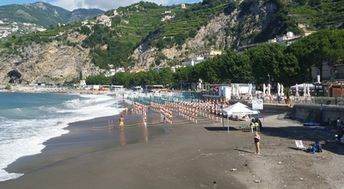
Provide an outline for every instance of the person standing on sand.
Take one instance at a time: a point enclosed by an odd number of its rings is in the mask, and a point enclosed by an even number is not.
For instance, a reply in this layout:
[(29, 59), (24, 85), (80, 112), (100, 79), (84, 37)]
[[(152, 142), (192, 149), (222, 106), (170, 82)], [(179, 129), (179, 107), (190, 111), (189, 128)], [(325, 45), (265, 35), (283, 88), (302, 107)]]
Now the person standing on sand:
[(255, 131), (254, 137), (254, 141), (256, 150), (256, 154), (260, 155), (260, 136), (257, 131), (256, 133)]
[(123, 114), (121, 114), (119, 120), (119, 124), (120, 128), (124, 128), (124, 119)]
[(337, 129), (340, 129), (341, 127), (341, 121), (339, 116), (336, 121), (336, 125)]

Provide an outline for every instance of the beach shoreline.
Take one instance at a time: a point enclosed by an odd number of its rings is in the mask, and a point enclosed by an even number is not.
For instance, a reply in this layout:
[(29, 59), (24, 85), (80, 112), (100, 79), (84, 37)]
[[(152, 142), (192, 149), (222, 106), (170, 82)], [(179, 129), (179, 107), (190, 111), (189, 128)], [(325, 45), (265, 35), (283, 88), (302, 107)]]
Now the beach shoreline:
[[(131, 142), (121, 145), (120, 129), (114, 129), (112, 135), (107, 124), (111, 119), (116, 121), (115, 117), (106, 117), (80, 122), (76, 125), (70, 124), (71, 133), (48, 142), (47, 150), (43, 152), (37, 160), (27, 158), (20, 163), (10, 166), (9, 170), (26, 170), (26, 175), (17, 179), (0, 183), (1, 188), (98, 188), (210, 188), (214, 186), (213, 181), (217, 183), (217, 188), (340, 188), (343, 181), (337, 179), (343, 170), (332, 163), (340, 164), (344, 158), (341, 149), (333, 149), (332, 143), (325, 146), (324, 153), (314, 155), (293, 149), (293, 137), (298, 138), (303, 137), (305, 144), (313, 142), (309, 128), (304, 128), (298, 122), (286, 119), (281, 119), (276, 116), (269, 116), (264, 121), (264, 130), (262, 134), (262, 156), (254, 155), (253, 137), (252, 133), (237, 130), (239, 123), (233, 122), (229, 133), (220, 122), (202, 118), (197, 125), (177, 116), (173, 125), (155, 124), (148, 128), (148, 141), (140, 124), (125, 128), (125, 132), (132, 129), (137, 131)], [(159, 123), (159, 114), (151, 112), (148, 118), (151, 123)], [(141, 120), (141, 115), (132, 115), (133, 119), (126, 124), (130, 125)], [(315, 129), (318, 135), (324, 134), (321, 129)], [(150, 136), (154, 129), (157, 133), (151, 138)], [(75, 141), (75, 144), (70, 146), (65, 144)], [(130, 141), (128, 136), (125, 140)], [(294, 130), (299, 130), (296, 134)], [(117, 133), (118, 138), (114, 137)]]
[(94, 118), (118, 114), (123, 110), (119, 100), (107, 95), (98, 96), (98, 95), (61, 94), (41, 93), (17, 93), (13, 94), (5, 93), (1, 93), (4, 106), (2, 110), (1, 125), (0, 130), (5, 132), (1, 134), (1, 152), (0, 156), (2, 160), (0, 164), (1, 168), (0, 182), (21, 176), (21, 171), (11, 171), (19, 174), (10, 174), (4, 170), (6, 167), (19, 159), (30, 156), (41, 154), (49, 140), (69, 133), (69, 125), (79, 121), (88, 120)]

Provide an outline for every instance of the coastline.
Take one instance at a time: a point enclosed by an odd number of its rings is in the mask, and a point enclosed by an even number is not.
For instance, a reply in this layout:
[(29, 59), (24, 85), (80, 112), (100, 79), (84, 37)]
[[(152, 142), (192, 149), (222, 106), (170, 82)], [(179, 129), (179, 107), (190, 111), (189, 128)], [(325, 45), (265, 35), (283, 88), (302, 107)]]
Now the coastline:
[[(280, 119), (277, 114), (264, 118), (264, 130), (262, 134), (262, 156), (254, 155), (254, 148), (252, 142), (252, 133), (237, 130), (237, 123), (231, 123), (231, 131), (227, 133), (227, 128), (223, 129), (221, 123), (202, 118), (197, 125), (177, 116), (173, 125), (154, 124), (148, 128), (148, 141), (139, 126), (128, 127), (124, 129), (127, 134), (132, 129), (137, 131), (129, 145), (121, 145), (120, 130), (116, 129), (109, 133), (107, 124), (110, 117), (106, 117), (70, 124), (71, 133), (48, 141), (47, 149), (34, 161), (28, 157), (10, 166), (10, 169), (26, 169), (26, 174), (18, 179), (0, 183), (0, 187), (5, 189), (30, 188), (137, 188), (213, 188), (213, 182), (217, 181), (217, 188), (340, 188), (344, 182), (339, 179), (343, 170), (339, 166), (343, 159), (343, 152), (328, 144), (324, 146), (324, 152), (320, 154), (309, 154), (293, 149), (293, 138), (303, 139), (306, 145), (312, 142), (315, 137), (310, 128), (301, 126), (298, 122), (286, 119)], [(150, 112), (147, 120), (151, 123), (156, 123), (160, 119), (158, 114)], [(133, 115), (132, 123), (140, 120), (140, 116)], [(318, 136), (324, 134), (322, 130), (314, 128)], [(126, 141), (130, 141), (130, 136), (125, 135)], [(152, 134), (154, 129), (158, 130), (156, 135)], [(130, 125), (131, 121), (125, 122)]]
[[(2, 151), (0, 155), (4, 159), (1, 163), (1, 181), (5, 181), (11, 179), (16, 179), (22, 175), (22, 171), (11, 171), (19, 174), (7, 174), (5, 168), (24, 157), (29, 157), (41, 154), (46, 148), (46, 146), (51, 139), (59, 138), (70, 132), (70, 124), (77, 122), (110, 115), (115, 114), (120, 114), (123, 108), (118, 100), (108, 95), (104, 95), (100, 96), (96, 95), (65, 94), (41, 93), (24, 93), (16, 92), (15, 96), (11, 100), (5, 101), (5, 106), (3, 110), (5, 118), (0, 121), (4, 121), (4, 125), (1, 125), (0, 130), (3, 129), (9, 128), (10, 133), (7, 138), (6, 133), (1, 133), (2, 139), (1, 147)], [(11, 104), (15, 104), (18, 100), (20, 104), (27, 104), (30, 100), (20, 100), (27, 96), (43, 101), (42, 105), (34, 104), (33, 108), (23, 106), (13, 109)], [(5, 119), (10, 118), (12, 112), (16, 113), (29, 112), (30, 116), (23, 118), (8, 121)], [(22, 134), (20, 137), (13, 136), (14, 140), (12, 142), (11, 133), (16, 133), (18, 129)], [(6, 100), (6, 97), (11, 94), (2, 93), (4, 98), (1, 100)], [(52, 99), (51, 104), (49, 101), (47, 106), (44, 102), (50, 99)], [(27, 129), (19, 130), (25, 125)], [(31, 116), (37, 114), (38, 118)], [(7, 116), (7, 107), (9, 118)], [(57, 96), (56, 101), (54, 101)]]
[[(68, 133), (48, 140), (43, 143), (45, 147), (40, 153), (33, 155), (21, 157), (7, 167), (5, 171), (22, 173), (26, 174), (58, 162), (85, 154), (112, 147), (116, 147), (140, 142), (144, 142), (145, 135), (137, 131), (143, 130), (139, 127), (141, 119), (136, 115), (126, 115), (126, 123), (128, 126), (126, 133), (120, 133), (118, 128), (113, 128), (114, 124), (118, 125), (117, 121), (119, 117), (119, 113), (114, 116), (108, 116), (69, 123), (65, 130), (68, 130)], [(151, 137), (161, 134), (163, 130), (155, 128), (151, 133)], [(59, 157), (59, 153), (63, 153), (63, 155)], [(124, 134), (124, 140), (122, 134)], [(16, 179), (22, 178), (20, 177)]]

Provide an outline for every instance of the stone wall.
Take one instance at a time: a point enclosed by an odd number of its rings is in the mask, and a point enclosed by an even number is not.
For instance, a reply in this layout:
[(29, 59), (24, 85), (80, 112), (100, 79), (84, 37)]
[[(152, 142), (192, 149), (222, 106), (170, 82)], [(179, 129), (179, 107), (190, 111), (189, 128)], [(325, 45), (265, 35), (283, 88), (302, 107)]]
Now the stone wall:
[(339, 117), (340, 117), (343, 122), (344, 120), (344, 106), (338, 106), (318, 105), (294, 105), (290, 115), (294, 119), (302, 121), (310, 121), (321, 122), (322, 124), (326, 124), (330, 123), (334, 121)]

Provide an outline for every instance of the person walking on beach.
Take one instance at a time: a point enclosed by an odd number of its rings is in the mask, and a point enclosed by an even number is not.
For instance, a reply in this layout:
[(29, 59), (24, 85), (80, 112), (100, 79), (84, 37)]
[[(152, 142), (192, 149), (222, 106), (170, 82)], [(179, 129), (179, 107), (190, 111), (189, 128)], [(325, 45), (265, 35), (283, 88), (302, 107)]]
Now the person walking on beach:
[(119, 120), (119, 124), (120, 128), (124, 128), (124, 119), (123, 114), (121, 114)]
[(256, 150), (256, 154), (260, 155), (260, 136), (257, 131), (256, 133), (255, 131), (254, 137), (254, 141)]
[(341, 121), (339, 116), (336, 121), (336, 125), (337, 129), (340, 129), (341, 127)]

